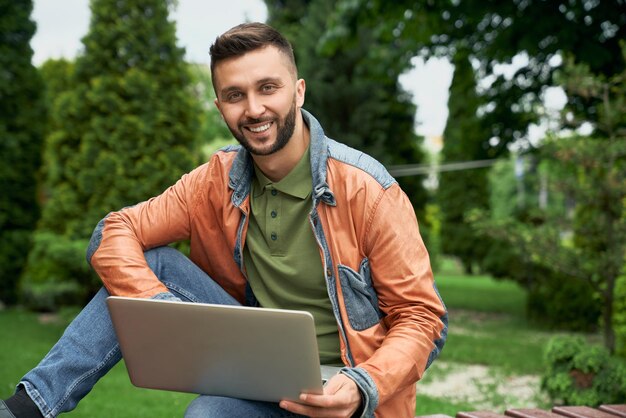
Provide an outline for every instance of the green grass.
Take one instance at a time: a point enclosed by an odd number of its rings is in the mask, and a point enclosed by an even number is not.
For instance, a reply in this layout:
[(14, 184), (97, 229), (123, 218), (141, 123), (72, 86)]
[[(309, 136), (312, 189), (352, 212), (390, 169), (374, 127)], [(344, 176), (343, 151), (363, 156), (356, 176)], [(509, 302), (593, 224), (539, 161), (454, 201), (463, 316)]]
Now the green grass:
[[(15, 386), (24, 374), (38, 363), (58, 339), (69, 322), (77, 312), (76, 310), (65, 311), (53, 320), (42, 322), (40, 314), (11, 309), (0, 312), (0, 328), (9, 338), (0, 339), (0, 398), (4, 399), (13, 393)], [(74, 417), (146, 417), (181, 417), (187, 405), (195, 396), (172, 392), (138, 389), (130, 383), (123, 361), (115, 367), (95, 386), (93, 390), (79, 405), (75, 411), (70, 414)]]
[(467, 276), (459, 274), (440, 274), (435, 276), (436, 284), (445, 303), (450, 309), (463, 309), (477, 312), (504, 313), (520, 318), (524, 317), (526, 301), (526, 292), (518, 285), (512, 281), (495, 280), (488, 276), (479, 275), (475, 276)]
[[(543, 349), (547, 341), (554, 333), (543, 330), (527, 322), (524, 317), (526, 295), (523, 289), (513, 283), (494, 280), (486, 276), (464, 276), (449, 263), (446, 268), (435, 275), (439, 291), (450, 312), (449, 338), (440, 357), (427, 372), (422, 384), (439, 381), (452, 369), (460, 370), (470, 365), (488, 365), (491, 374), (503, 382), (508, 376), (529, 375), (539, 375), (542, 370)], [(10, 395), (19, 379), (40, 360), (61, 335), (65, 327), (77, 312), (78, 309), (63, 311), (54, 321), (43, 323), (40, 315), (16, 309), (0, 311), (0, 328), (11, 337), (0, 340), (0, 399)], [(75, 417), (180, 417), (193, 395), (135, 388), (129, 381), (124, 365), (120, 363), (102, 379), (71, 415)], [(454, 416), (459, 411), (475, 410), (479, 405), (463, 400), (456, 400), (449, 396), (431, 397), (418, 393), (416, 414), (422, 415), (440, 413)], [(498, 399), (498, 391), (487, 384), (484, 389), (491, 400)]]
[(458, 411), (470, 411), (475, 409), (470, 403), (464, 402), (454, 402), (444, 397), (440, 398), (434, 398), (418, 394), (416, 398), (416, 408), (415, 415), (424, 415), (445, 414), (454, 417)]
[(539, 329), (525, 320), (526, 291), (514, 282), (497, 280), (485, 275), (468, 276), (460, 274), (458, 270), (449, 264), (436, 276), (436, 282), (442, 298), (449, 310), (449, 336), (440, 360), (468, 364), (478, 364), (498, 367), (508, 373), (517, 374), (539, 374), (543, 367), (543, 347), (554, 334)]
[(459, 363), (495, 366), (509, 373), (520, 375), (527, 374), (540, 374), (543, 369), (543, 351), (545, 344), (554, 334), (531, 328), (525, 323), (515, 318), (509, 317), (478, 317), (467, 311), (450, 311), (450, 326), (448, 340), (440, 357), (441, 361), (450, 361)]

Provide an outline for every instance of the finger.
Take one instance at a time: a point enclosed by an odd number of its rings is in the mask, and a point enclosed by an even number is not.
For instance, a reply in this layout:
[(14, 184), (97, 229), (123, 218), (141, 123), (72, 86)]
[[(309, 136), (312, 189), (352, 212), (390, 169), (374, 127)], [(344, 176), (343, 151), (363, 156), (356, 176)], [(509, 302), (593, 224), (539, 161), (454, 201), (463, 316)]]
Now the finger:
[(343, 417), (348, 416), (358, 408), (361, 400), (356, 384), (349, 378), (343, 375), (337, 375), (328, 381), (324, 389), (324, 394), (317, 394), (305, 393), (301, 394), (298, 401), (290, 401), (284, 400), (279, 404), (282, 408), (294, 413), (315, 417)]
[(323, 408), (312, 406), (291, 401), (281, 401), (279, 404), (280, 407), (290, 412), (316, 418), (332, 418), (349, 416), (349, 412), (347, 409)]
[(319, 394), (305, 393), (301, 394), (300, 399), (301, 403), (303, 403), (319, 407), (344, 407), (349, 404), (354, 400), (350, 394), (350, 386), (353, 385), (356, 392), (357, 391), (356, 387), (351, 379), (343, 375), (336, 375), (328, 381), (324, 388), (324, 394)]

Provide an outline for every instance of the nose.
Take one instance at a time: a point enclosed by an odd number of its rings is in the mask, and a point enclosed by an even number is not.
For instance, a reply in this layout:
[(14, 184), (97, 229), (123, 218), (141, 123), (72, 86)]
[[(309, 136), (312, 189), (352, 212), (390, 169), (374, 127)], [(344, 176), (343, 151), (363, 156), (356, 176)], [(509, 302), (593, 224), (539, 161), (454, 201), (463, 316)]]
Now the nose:
[(246, 110), (245, 112), (247, 117), (254, 119), (257, 119), (261, 117), (265, 111), (265, 107), (261, 98), (256, 95), (252, 94), (248, 96)]

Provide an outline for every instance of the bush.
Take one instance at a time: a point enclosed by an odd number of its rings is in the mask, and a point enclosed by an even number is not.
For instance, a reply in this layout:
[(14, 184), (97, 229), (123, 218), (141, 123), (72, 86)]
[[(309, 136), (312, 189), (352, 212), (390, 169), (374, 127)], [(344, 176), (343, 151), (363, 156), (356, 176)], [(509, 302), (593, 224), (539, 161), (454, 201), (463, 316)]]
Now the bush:
[(441, 266), (441, 261), (442, 257), (441, 250), (441, 215), (440, 208), (434, 204), (426, 204), (424, 212), (424, 217), (423, 221), (418, 219), (420, 223), (420, 232), (429, 254), (431, 267), (433, 271), (438, 271)]
[(32, 231), (26, 230), (9, 230), (0, 232), (0, 302), (11, 305), (16, 303), (18, 299), (17, 284), (24, 265), (26, 260), (26, 255), (30, 249)]
[(601, 404), (619, 403), (626, 399), (626, 365), (622, 359), (610, 356), (608, 350), (601, 346), (588, 344), (582, 337), (561, 336), (552, 338), (547, 345), (544, 355), (546, 366), (546, 371), (542, 377), (541, 386), (548, 394), (555, 404), (597, 406)]
[(39, 214), (36, 189), (37, 183), (37, 172), (41, 162), (41, 148), (46, 115), (41, 98), (42, 82), (37, 70), (30, 61), (34, 53), (29, 44), (37, 26), (30, 17), (33, 7), (33, 0), (17, 1), (2, 1), (0, 8), (0, 90), (0, 288), (0, 301), (7, 304), (13, 304), (17, 302), (16, 284), (24, 266), (29, 247), (30, 235), (35, 227)]
[(73, 305), (83, 305), (91, 295), (101, 287), (101, 282), (86, 261), (85, 256), (88, 240), (72, 240), (51, 232), (36, 232), (34, 236), (33, 247), (29, 255), (28, 266), (22, 277), (20, 289), (23, 303), (29, 308), (40, 311), (56, 311), (60, 306)]
[(529, 319), (559, 329), (574, 331), (590, 332), (598, 329), (602, 312), (602, 307), (599, 299), (590, 284), (577, 279), (548, 270), (539, 266), (535, 266), (533, 282), (528, 286), (529, 293), (527, 310)]
[(616, 339), (616, 354), (626, 358), (626, 266), (622, 275), (618, 277), (616, 284), (614, 296), (614, 311), (613, 323)]

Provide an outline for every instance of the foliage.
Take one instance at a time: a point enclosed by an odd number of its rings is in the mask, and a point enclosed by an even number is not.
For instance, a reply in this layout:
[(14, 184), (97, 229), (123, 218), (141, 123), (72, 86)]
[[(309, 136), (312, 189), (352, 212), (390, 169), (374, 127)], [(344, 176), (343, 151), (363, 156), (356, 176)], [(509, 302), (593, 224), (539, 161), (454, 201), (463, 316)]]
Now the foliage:
[[(558, 271), (537, 261), (534, 256), (535, 250), (525, 248), (533, 245), (531, 240), (526, 246), (520, 237), (514, 238), (516, 234), (508, 235), (511, 231), (517, 230), (513, 225), (533, 227), (542, 224), (548, 219), (557, 219), (567, 217), (567, 201), (554, 180), (553, 165), (547, 160), (541, 161), (541, 153), (536, 152), (523, 155), (516, 155), (495, 164), (490, 173), (490, 213), (473, 213), (471, 218), (474, 222), (474, 226), (491, 224), (489, 235), (496, 241), (483, 261), (484, 268), (496, 277), (514, 280), (528, 290), (529, 295), (527, 307), (527, 314), (529, 318), (550, 328), (578, 331), (589, 331), (596, 330), (600, 322), (602, 303), (589, 283)], [(487, 217), (492, 221), (485, 221)]]
[(32, 0), (16, 2), (8, 0), (1, 0), (0, 5), (0, 87), (0, 189), (2, 193), (0, 197), (0, 301), (11, 304), (17, 301), (17, 282), (26, 261), (26, 254), (30, 245), (32, 232), (39, 216), (39, 206), (37, 202), (37, 168), (40, 166), (45, 114), (41, 98), (41, 79), (31, 62), (33, 51), (29, 44), (36, 28), (35, 24), (30, 18), (33, 6)]
[(423, 239), (426, 244), (429, 256), (431, 268), (434, 271), (438, 270), (442, 262), (441, 239), (441, 217), (439, 205), (430, 203), (425, 206), (423, 223), (427, 226), (420, 229), (420, 231)]
[[(49, 251), (57, 248), (44, 248), (52, 233), (61, 242), (71, 243), (70, 248), (85, 244), (97, 222), (109, 212), (146, 199), (161, 192), (197, 163), (197, 130), (199, 119), (199, 109), (191, 91), (191, 81), (187, 66), (183, 60), (184, 51), (176, 45), (175, 24), (167, 18), (171, 1), (139, 0), (120, 2), (113, 0), (93, 0), (91, 4), (92, 15), (89, 32), (83, 39), (85, 52), (76, 59), (69, 81), (70, 87), (55, 98), (52, 111), (53, 130), (47, 136), (44, 191), (46, 198), (38, 233), (44, 234), (30, 253), (28, 273), (23, 284), (25, 291), (42, 283), (64, 282), (90, 284), (89, 277), (75, 275), (78, 266), (84, 262), (84, 255), (78, 256), (78, 251), (70, 264), (58, 264), (59, 258)], [(88, 287), (86, 295), (95, 290)]]
[(626, 359), (626, 265), (621, 274), (617, 279), (615, 287), (614, 310), (613, 325), (616, 336), (616, 353)]
[(602, 302), (589, 283), (551, 270), (540, 265), (530, 264), (527, 268), (532, 269), (531, 280), (528, 284), (528, 297), (527, 312), (529, 319), (544, 326), (564, 330), (590, 332), (598, 330), (602, 313)]
[[(445, 51), (460, 41), (472, 46), (472, 54), (479, 63), (484, 76), (494, 79), (484, 92), (485, 99), (489, 104), (489, 111), (485, 114), (486, 122), (492, 127), (492, 135), (500, 139), (495, 148), (505, 147), (508, 143), (523, 139), (528, 125), (539, 117), (537, 107), (542, 99), (542, 94), (548, 86), (561, 84), (554, 78), (554, 72), (560, 68), (559, 57), (565, 54), (574, 54), (578, 63), (589, 65), (591, 72), (609, 77), (624, 71), (625, 63), (621, 55), (620, 41), (626, 37), (626, 15), (621, 1), (574, 0), (501, 2), (494, 0), (468, 0), (464, 1), (446, 1), (433, 3), (433, 12), (441, 16), (441, 31), (433, 39), (432, 51)], [(586, 120), (597, 121), (597, 105), (601, 103), (597, 98), (586, 98), (570, 91), (568, 98), (569, 108)], [(518, 62), (511, 76), (503, 72), (500, 64)]]
[[(434, 1), (401, 0), (392, 2), (377, 0), (343, 0), (338, 2), (329, 20), (340, 23), (329, 27), (326, 37), (340, 41), (347, 30), (342, 22), (357, 11), (368, 10), (359, 23), (368, 28), (377, 40), (388, 43), (399, 55), (411, 56), (421, 54), (427, 57), (434, 55), (453, 57), (460, 44), (471, 48), (470, 54), (478, 65), (480, 78), (491, 81), (483, 85), (484, 111), (485, 126), (490, 128), (490, 137), (494, 138), (488, 151), (494, 156), (506, 151), (508, 143), (525, 141), (529, 124), (538, 120), (540, 114), (537, 110), (546, 88), (556, 84), (553, 75), (560, 65), (560, 55), (570, 53), (575, 54), (578, 62), (588, 64), (592, 72), (610, 77), (623, 71), (626, 65), (621, 57), (619, 41), (626, 37), (626, 15), (620, 0), (606, 1), (583, 0), (529, 1), (502, 2), (494, 0)], [(570, 107), (587, 120), (596, 120), (598, 99), (568, 95)], [(508, 75), (502, 65), (514, 64), (512, 70)]]
[[(626, 70), (609, 78), (591, 73), (588, 65), (577, 63), (571, 59), (566, 59), (566, 65), (559, 76), (563, 85), (574, 90), (572, 94), (601, 100), (596, 106), (598, 132), (606, 132), (608, 136), (583, 137), (578, 135), (548, 138), (542, 146), (539, 156), (551, 177), (549, 181), (563, 199), (567, 210), (561, 213), (543, 210), (527, 214), (526, 224), (516, 221), (494, 221), (488, 228), (492, 234), (520, 249), (532, 263), (561, 276), (565, 276), (586, 282), (593, 290), (594, 297), (598, 298), (602, 307), (602, 326), (606, 346), (612, 351), (615, 347), (615, 336), (612, 327), (615, 283), (624, 264), (626, 253), (626, 131), (626, 103), (624, 99), (626, 91)], [(622, 51), (622, 59), (626, 61), (626, 45)], [(574, 114), (568, 110), (567, 116)]]
[(233, 142), (232, 136), (214, 103), (215, 95), (212, 85), (209, 65), (199, 64), (189, 64), (189, 69), (195, 95), (200, 104), (202, 110), (199, 130), (200, 146), (204, 147), (208, 146), (212, 148), (215, 143), (222, 145), (225, 141)]
[[(63, 58), (61, 59), (50, 59), (46, 61), (39, 67), (39, 71), (44, 83), (44, 93), (43, 91), (45, 105), (48, 110), (49, 120), (49, 125), (59, 118), (54, 118), (52, 112), (55, 108), (55, 101), (65, 92), (71, 89), (74, 66), (73, 62)], [(57, 129), (60, 127), (52, 125), (49, 130)]]
[[(44, 231), (37, 231), (34, 235), (34, 241), (29, 257), (30, 261), (23, 276), (30, 278), (35, 277), (45, 277), (46, 280), (28, 282), (22, 289), (22, 303), (32, 309), (42, 311), (56, 311), (60, 306), (75, 305), (83, 305), (85, 300), (93, 295), (93, 290), (100, 287), (100, 282), (96, 274), (91, 270), (84, 257), (88, 243), (88, 239), (73, 239), (50, 232)], [(71, 281), (67, 280), (68, 276), (75, 279)]]
[[(473, 169), (462, 172), (455, 171), (441, 173), (437, 193), (437, 199), (442, 211), (442, 249), (445, 254), (456, 256), (461, 260), (467, 273), (471, 273), (475, 262), (483, 259), (489, 250), (491, 240), (478, 234), (465, 219), (465, 215), (473, 209), (487, 209), (489, 196), (486, 169)], [(477, 113), (482, 100), (477, 96), (475, 75), (466, 48), (459, 48), (454, 57), (455, 69), (450, 92), (448, 121), (444, 133), (444, 143), (442, 154), (444, 162), (455, 162), (467, 160), (481, 160), (487, 158), (487, 134)]]
[(542, 386), (554, 401), (569, 405), (597, 406), (601, 404), (609, 404), (622, 402), (626, 397), (626, 364), (621, 360), (615, 357), (611, 357), (607, 349), (601, 346), (588, 344), (582, 337), (561, 336), (552, 338), (546, 347), (544, 356), (546, 365), (545, 371), (542, 377)]
[[(307, 83), (307, 96), (305, 105), (320, 121), (327, 135), (371, 155), (387, 165), (397, 165), (409, 163), (420, 163), (424, 157), (419, 147), (420, 139), (414, 132), (415, 107), (410, 96), (399, 84), (399, 76), (410, 66), (409, 57), (389, 43), (389, 39), (381, 39), (376, 32), (363, 23), (378, 18), (370, 8), (355, 8), (345, 13), (337, 12), (344, 4), (331, 0), (308, 1), (304, 0), (280, 1), (266, 0), (269, 16), (268, 23), (285, 33), (293, 44), (299, 71)], [(419, 219), (424, 219), (423, 210), (428, 198), (419, 177), (403, 177), (398, 181), (411, 200), (418, 213)], [(336, 15), (340, 21), (328, 18)]]

